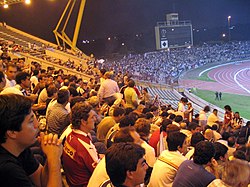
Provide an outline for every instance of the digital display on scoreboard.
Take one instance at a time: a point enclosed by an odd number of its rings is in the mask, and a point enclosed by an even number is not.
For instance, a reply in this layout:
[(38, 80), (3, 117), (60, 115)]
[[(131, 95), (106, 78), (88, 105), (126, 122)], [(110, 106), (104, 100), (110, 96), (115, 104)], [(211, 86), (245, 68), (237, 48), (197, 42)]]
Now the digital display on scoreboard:
[(193, 25), (169, 25), (165, 26), (159, 26), (155, 27), (156, 37), (156, 41), (157, 49), (174, 48), (181, 47), (185, 47), (193, 45), (192, 26)]

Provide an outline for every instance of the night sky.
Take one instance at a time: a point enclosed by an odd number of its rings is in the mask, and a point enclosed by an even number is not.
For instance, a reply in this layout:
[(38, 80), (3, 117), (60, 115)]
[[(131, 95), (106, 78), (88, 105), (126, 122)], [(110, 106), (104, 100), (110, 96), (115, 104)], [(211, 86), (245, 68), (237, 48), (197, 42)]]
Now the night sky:
[[(154, 36), (154, 27), (157, 21), (165, 21), (165, 15), (174, 11), (175, 12), (179, 13), (179, 20), (192, 20), (193, 28), (198, 29), (205, 28), (210, 29), (228, 26), (227, 25), (227, 18), (230, 14), (232, 17), (231, 21), (232, 25), (243, 25), (243, 30), (245, 26), (250, 24), (250, 0), (163, 0), (87, 0), (80, 33), (79, 40), (80, 41), (87, 39), (89, 40), (105, 38), (124, 35), (131, 36), (141, 32), (145, 36), (149, 35)], [(21, 4), (14, 5), (7, 9), (0, 8), (0, 21), (4, 21), (8, 24), (32, 34), (50, 41), (55, 42), (53, 33), (52, 32), (56, 25), (67, 3), (67, 0), (32, 0), (32, 4), (28, 6)], [(71, 23), (67, 30), (68, 33), (71, 33), (74, 26), (72, 19)], [(250, 33), (247, 27), (244, 32)]]

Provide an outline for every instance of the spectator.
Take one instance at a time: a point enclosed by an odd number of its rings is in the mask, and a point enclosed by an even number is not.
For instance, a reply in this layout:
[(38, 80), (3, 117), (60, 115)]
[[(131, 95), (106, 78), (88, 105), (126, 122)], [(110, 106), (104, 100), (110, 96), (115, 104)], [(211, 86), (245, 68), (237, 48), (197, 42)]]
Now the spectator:
[(214, 153), (215, 155), (215, 150), (213, 144), (210, 142), (203, 141), (196, 144), (193, 160), (189, 160), (185, 161), (180, 165), (173, 183), (173, 187), (177, 187), (181, 186), (190, 187), (194, 186), (205, 187), (210, 183), (216, 178), (213, 174), (209, 173), (205, 168), (207, 165), (211, 165), (214, 170), (216, 170), (217, 165), (218, 165), (215, 159), (213, 159)]
[(1, 142), (0, 151), (0, 181), (2, 186), (9, 186), (13, 187), (18, 186), (62, 186), (61, 172), (60, 169), (61, 163), (60, 159), (62, 151), (61, 141), (57, 139), (58, 135), (47, 134), (49, 135), (40, 134), (41, 146), (42, 150), (47, 158), (47, 163), (43, 166), (35, 159), (29, 147), (36, 142), (38, 131), (38, 123), (31, 109), (32, 101), (24, 96), (11, 94), (9, 95), (0, 95), (0, 144)]
[(54, 133), (58, 134), (60, 136), (64, 129), (65, 128), (70, 124), (70, 115), (66, 108), (65, 107), (68, 103), (70, 94), (68, 90), (64, 89), (62, 89), (58, 91), (58, 95), (56, 100), (50, 102), (50, 104), (47, 109), (46, 115), (46, 119), (48, 127), (48, 131)]
[(96, 119), (95, 117), (96, 113), (92, 109), (90, 105), (86, 103), (80, 102), (81, 103), (76, 103), (72, 109), (72, 127), (73, 129), (67, 137), (64, 145), (64, 149), (62, 158), (63, 162), (63, 167), (65, 171), (67, 183), (71, 186), (87, 186), (89, 180), (91, 176), (93, 171), (99, 161), (98, 155), (94, 146), (91, 141), (91, 137), (89, 137), (90, 131), (94, 129), (94, 124)]
[(136, 186), (143, 183), (145, 177), (146, 171), (148, 167), (146, 162), (144, 158), (143, 157), (145, 153), (144, 149), (138, 145), (131, 143), (117, 143), (119, 144), (115, 144), (108, 149), (106, 155), (105, 153), (106, 159), (106, 169), (112, 183), (115, 187), (122, 186)]
[(6, 74), (6, 83), (5, 88), (10, 87), (12, 87), (16, 85), (16, 81), (15, 81), (17, 70), (17, 66), (13, 64), (12, 65), (11, 63), (7, 65)]
[(245, 187), (249, 186), (250, 180), (250, 167), (248, 162), (237, 159), (236, 159), (226, 163), (225, 164), (222, 169), (222, 171), (221, 178), (213, 181), (207, 186), (209, 187), (219, 187), (217, 186), (224, 187)]
[(167, 137), (168, 150), (163, 151), (156, 162), (154, 166), (150, 180), (150, 182), (148, 186), (151, 187), (172, 186), (173, 181), (176, 175), (176, 173), (181, 163), (187, 159), (181, 154), (186, 154), (187, 148), (186, 135), (182, 133), (178, 132), (171, 132)]

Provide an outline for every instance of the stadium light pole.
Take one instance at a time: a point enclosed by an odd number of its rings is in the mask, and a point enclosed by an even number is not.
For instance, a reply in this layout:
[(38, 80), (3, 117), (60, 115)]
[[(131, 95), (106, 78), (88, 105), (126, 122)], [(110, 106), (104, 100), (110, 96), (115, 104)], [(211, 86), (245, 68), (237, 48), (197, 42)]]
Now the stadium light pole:
[(231, 16), (228, 16), (228, 38), (230, 42), (231, 40), (231, 28), (230, 30), (231, 24)]

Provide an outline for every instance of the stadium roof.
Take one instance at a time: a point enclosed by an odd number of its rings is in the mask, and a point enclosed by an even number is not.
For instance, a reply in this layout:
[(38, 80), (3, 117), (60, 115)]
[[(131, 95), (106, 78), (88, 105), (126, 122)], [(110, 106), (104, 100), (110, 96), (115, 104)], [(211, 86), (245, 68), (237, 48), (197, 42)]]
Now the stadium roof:
[(19, 3), (25, 2), (25, 0), (0, 0), (0, 5), (4, 5), (5, 4), (9, 5)]

